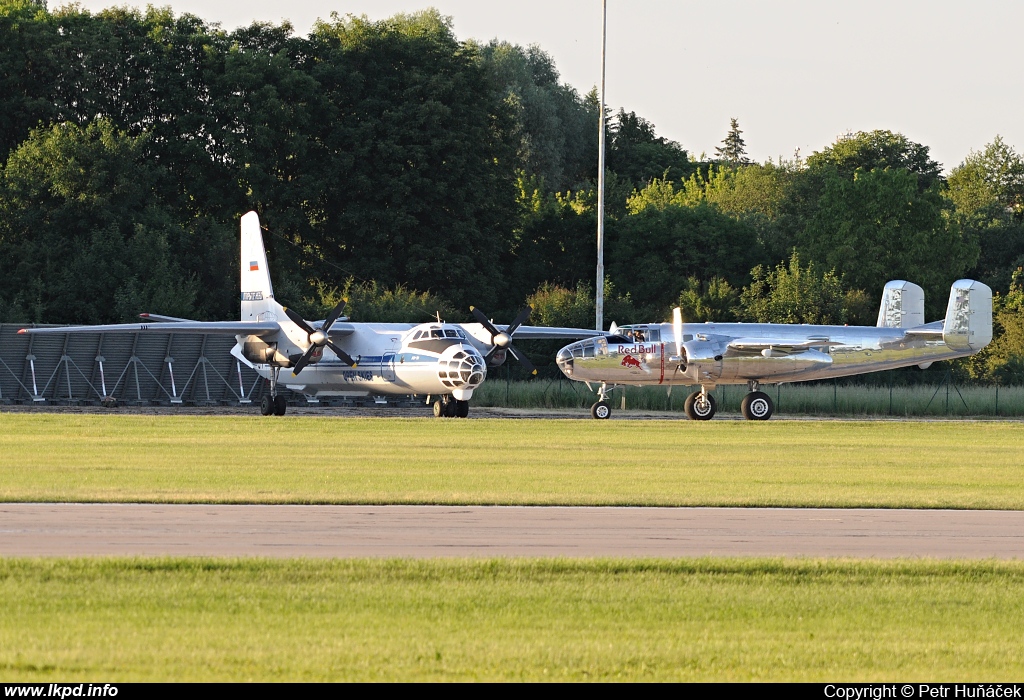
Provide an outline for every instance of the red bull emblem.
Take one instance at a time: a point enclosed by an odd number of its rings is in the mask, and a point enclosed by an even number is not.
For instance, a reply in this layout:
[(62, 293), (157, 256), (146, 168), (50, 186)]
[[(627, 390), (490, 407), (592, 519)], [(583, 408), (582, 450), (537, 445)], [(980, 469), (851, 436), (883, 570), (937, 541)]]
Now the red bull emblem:
[(643, 363), (635, 357), (631, 355), (625, 355), (622, 359), (620, 363), (622, 367), (643, 369)]

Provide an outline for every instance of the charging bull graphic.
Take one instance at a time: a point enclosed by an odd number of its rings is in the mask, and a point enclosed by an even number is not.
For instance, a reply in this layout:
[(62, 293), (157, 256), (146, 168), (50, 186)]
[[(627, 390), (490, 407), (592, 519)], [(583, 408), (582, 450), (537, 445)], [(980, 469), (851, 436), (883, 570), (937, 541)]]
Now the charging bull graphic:
[(622, 359), (620, 363), (622, 367), (632, 368), (643, 369), (643, 365), (640, 360), (631, 355), (625, 355)]

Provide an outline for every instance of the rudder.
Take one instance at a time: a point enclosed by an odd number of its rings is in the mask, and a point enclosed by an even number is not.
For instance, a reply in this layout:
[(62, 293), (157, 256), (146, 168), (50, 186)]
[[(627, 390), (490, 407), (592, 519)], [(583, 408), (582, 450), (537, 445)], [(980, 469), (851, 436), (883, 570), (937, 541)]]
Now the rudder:
[(911, 328), (925, 324), (924, 309), (924, 290), (918, 285), (902, 280), (894, 280), (887, 283), (884, 288), (877, 321), (877, 327), (896, 328)]
[(240, 270), (241, 308), (240, 321), (273, 321), (278, 319), (277, 313), (279, 306), (275, 301), (258, 214), (252, 210), (241, 218)]
[(943, 328), (943, 340), (947, 346), (956, 350), (978, 352), (992, 341), (992, 291), (987, 285), (973, 280), (963, 279), (957, 281), (952, 285)]

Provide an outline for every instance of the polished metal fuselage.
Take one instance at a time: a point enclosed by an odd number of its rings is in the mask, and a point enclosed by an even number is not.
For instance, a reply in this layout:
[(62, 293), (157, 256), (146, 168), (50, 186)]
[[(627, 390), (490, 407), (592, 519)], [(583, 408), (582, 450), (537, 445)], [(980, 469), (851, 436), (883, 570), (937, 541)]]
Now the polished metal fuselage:
[[(626, 327), (620, 331), (628, 336), (635, 332), (648, 341), (640, 342), (614, 336), (580, 341), (564, 347), (558, 354), (558, 365), (569, 378), (582, 381), (630, 385), (746, 384), (750, 382), (789, 382), (818, 380), (917, 365), (971, 355), (976, 350), (951, 348), (943, 340), (941, 334), (925, 335), (898, 328), (737, 323), (682, 324), (681, 355), (674, 336), (672, 324), (650, 324)], [(767, 338), (780, 342), (777, 347), (731, 347), (733, 340)], [(795, 351), (787, 349), (786, 341), (807, 346)]]

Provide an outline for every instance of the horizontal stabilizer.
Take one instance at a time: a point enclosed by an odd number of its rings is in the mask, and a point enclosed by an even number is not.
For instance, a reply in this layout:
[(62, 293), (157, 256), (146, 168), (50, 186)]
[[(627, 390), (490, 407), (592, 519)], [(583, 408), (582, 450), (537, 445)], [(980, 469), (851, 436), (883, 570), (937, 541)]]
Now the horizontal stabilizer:
[(906, 330), (905, 332), (907, 336), (921, 337), (926, 338), (941, 339), (943, 334), (943, 321), (937, 321), (931, 323), (917, 326)]

